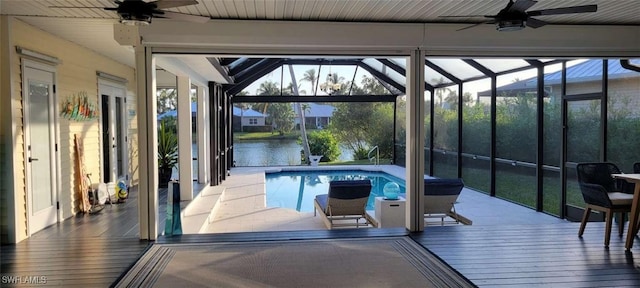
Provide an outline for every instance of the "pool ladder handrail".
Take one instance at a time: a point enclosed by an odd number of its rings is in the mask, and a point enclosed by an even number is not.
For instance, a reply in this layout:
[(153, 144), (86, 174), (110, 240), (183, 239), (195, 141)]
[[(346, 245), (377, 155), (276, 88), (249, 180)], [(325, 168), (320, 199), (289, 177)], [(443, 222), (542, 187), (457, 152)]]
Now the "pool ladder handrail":
[[(379, 148), (376, 144), (368, 153), (368, 158), (371, 163), (373, 158), (375, 161), (375, 165), (378, 166), (379, 164)], [(375, 150), (376, 151), (376, 155), (373, 157), (371, 157), (371, 153)]]

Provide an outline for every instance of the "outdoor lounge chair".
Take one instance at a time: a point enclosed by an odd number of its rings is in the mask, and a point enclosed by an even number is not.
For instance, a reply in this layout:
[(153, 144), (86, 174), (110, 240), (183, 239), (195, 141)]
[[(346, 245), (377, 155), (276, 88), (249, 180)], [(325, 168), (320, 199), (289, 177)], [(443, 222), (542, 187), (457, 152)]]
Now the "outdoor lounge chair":
[(609, 245), (612, 225), (613, 213), (620, 212), (619, 235), (622, 236), (624, 227), (624, 213), (630, 212), (633, 198), (633, 194), (623, 193), (628, 189), (625, 180), (615, 179), (610, 174), (617, 174), (621, 173), (617, 166), (611, 163), (581, 163), (576, 166), (579, 185), (586, 207), (581, 223), (578, 236), (582, 237), (585, 228), (592, 210), (600, 211), (605, 213), (606, 227), (604, 244), (607, 248)]
[(372, 225), (368, 217), (366, 211), (366, 207), (372, 187), (370, 180), (349, 180), (345, 181), (330, 181), (328, 194), (317, 195), (314, 200), (314, 217), (318, 211), (328, 229), (341, 226), (353, 226), (358, 227), (362, 225), (367, 226)]
[(455, 205), (454, 205), (464, 186), (463, 180), (458, 178), (454, 179), (424, 179), (424, 193), (425, 197), (424, 202), (424, 218), (441, 218), (440, 224), (444, 225), (446, 216), (453, 218), (456, 224), (461, 223), (468, 225), (472, 225), (472, 221), (458, 214), (455, 210)]

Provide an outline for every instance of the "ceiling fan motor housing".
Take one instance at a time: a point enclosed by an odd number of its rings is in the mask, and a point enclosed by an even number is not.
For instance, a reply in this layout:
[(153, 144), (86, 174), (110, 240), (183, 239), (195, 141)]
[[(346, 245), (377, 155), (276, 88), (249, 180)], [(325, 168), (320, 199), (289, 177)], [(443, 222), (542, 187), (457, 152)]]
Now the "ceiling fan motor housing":
[(120, 3), (117, 9), (117, 12), (120, 17), (120, 22), (124, 24), (135, 25), (145, 25), (150, 24), (156, 10), (157, 5), (151, 2), (137, 1), (124, 1)]

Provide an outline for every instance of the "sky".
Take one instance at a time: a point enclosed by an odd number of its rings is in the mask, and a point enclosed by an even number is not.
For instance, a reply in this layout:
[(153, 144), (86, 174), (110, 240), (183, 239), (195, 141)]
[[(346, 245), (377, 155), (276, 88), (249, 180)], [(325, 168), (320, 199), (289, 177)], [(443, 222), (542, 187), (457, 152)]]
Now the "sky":
[[(315, 69), (320, 83), (323, 83), (329, 73), (336, 73), (340, 76), (345, 78), (345, 82), (352, 81), (356, 70), (355, 81), (359, 85), (363, 75), (370, 77), (373, 76), (363, 69), (352, 65), (348, 66), (334, 65), (293, 65), (294, 73), (299, 86), (299, 91), (300, 95), (313, 95), (316, 88), (312, 88), (310, 82), (306, 81), (301, 81), (305, 72), (311, 69)], [(447, 71), (460, 78), (468, 78), (481, 75), (481, 73), (458, 59), (435, 58), (433, 59), (427, 58), (436, 64), (443, 67), (447, 67)], [(292, 82), (290, 72), (288, 66), (282, 66), (259, 79), (244, 89), (250, 95), (256, 95), (260, 84), (267, 80), (281, 84), (285, 87)], [(478, 59), (477, 61), (486, 66), (498, 71), (502, 71), (517, 67), (522, 67), (523, 60), (519, 59)], [(518, 80), (522, 80), (534, 77), (538, 74), (536, 69), (528, 69), (528, 70), (497, 77), (497, 84), (498, 87), (512, 83)], [(465, 93), (470, 92), (475, 100), (477, 92), (490, 90), (490, 78), (471, 82), (466, 82), (463, 87)], [(426, 68), (425, 77), (429, 82), (435, 82), (432, 80), (443, 76), (429, 68)], [(551, 73), (562, 69), (559, 63), (554, 65), (550, 65), (545, 68), (545, 73)], [(404, 66), (405, 58), (393, 58), (392, 60)], [(569, 62), (568, 66), (574, 65), (587, 60), (575, 60)], [(328, 95), (317, 87), (317, 95)], [(395, 73), (394, 77), (402, 76), (393, 71), (389, 71), (389, 75)], [(550, 60), (548, 59), (541, 59), (544, 61)], [(284, 67), (284, 73), (281, 72)], [(372, 63), (380, 63), (376, 61)]]

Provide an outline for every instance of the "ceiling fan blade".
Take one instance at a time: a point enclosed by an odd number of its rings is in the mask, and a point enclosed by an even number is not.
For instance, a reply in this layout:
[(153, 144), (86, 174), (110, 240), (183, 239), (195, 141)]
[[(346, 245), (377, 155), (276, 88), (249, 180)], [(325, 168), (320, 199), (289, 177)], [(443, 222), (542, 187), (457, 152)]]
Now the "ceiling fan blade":
[(507, 12), (509, 13), (518, 12), (523, 13), (528, 9), (537, 3), (537, 1), (533, 0), (516, 0), (512, 5), (508, 7)]
[(474, 24), (466, 27), (460, 28), (462, 29), (458, 29), (455, 31), (460, 31), (469, 29), (485, 24), (491, 24), (495, 22), (492, 21), (486, 21), (488, 22), (483, 22)]
[(439, 16), (437, 17), (444, 18), (466, 18), (481, 17), (490, 18), (494, 18), (497, 16), (495, 15), (442, 15), (444, 16)]
[(110, 7), (97, 7), (79, 6), (48, 6), (48, 8), (52, 8), (71, 9), (107, 9), (105, 10), (112, 9), (116, 9), (118, 8)]
[(168, 18), (176, 20), (180, 20), (189, 22), (200, 23), (206, 23), (210, 21), (210, 17), (195, 15), (169, 11), (161, 11), (164, 13), (160, 16), (155, 16), (154, 14), (154, 17), (161, 18)]
[(526, 20), (526, 25), (531, 28), (538, 28), (548, 24), (547, 22), (534, 18), (530, 17)]
[(583, 13), (596, 12), (597, 10), (597, 5), (586, 5), (582, 6), (577, 6), (558, 8), (552, 9), (536, 10), (527, 12), (527, 15), (532, 16), (554, 15), (563, 14)]
[(173, 8), (178, 7), (192, 5), (198, 4), (198, 1), (194, 0), (159, 0), (150, 2), (147, 3), (151, 3), (155, 4), (157, 9)]

